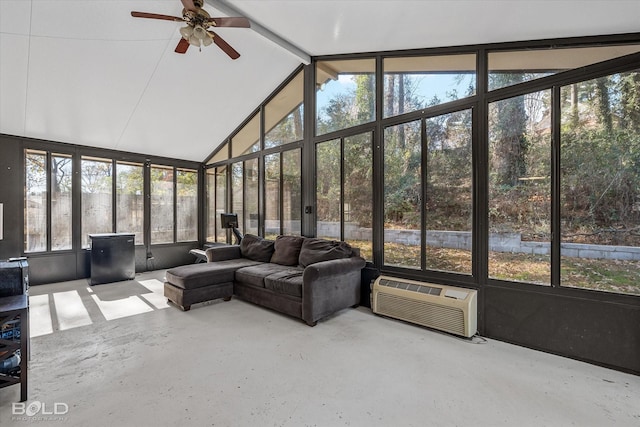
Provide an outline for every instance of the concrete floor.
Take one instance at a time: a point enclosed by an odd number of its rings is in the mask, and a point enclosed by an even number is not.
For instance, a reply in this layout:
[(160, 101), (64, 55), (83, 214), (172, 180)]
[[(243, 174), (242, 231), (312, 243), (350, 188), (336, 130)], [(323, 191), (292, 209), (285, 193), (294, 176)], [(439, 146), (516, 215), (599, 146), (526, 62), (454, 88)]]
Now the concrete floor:
[(344, 310), (311, 328), (302, 322), (236, 299), (197, 306), (187, 313), (166, 304), (162, 294), (163, 271), (139, 274), (134, 281), (89, 287), (85, 279), (30, 288), (32, 331), (28, 410), (41, 408), (34, 416), (16, 415), (12, 403), (19, 399), (19, 385), (0, 389), (0, 426), (32, 424), (87, 426), (531, 426), (640, 426), (640, 377), (491, 340), (467, 340), (378, 316), (363, 308)]

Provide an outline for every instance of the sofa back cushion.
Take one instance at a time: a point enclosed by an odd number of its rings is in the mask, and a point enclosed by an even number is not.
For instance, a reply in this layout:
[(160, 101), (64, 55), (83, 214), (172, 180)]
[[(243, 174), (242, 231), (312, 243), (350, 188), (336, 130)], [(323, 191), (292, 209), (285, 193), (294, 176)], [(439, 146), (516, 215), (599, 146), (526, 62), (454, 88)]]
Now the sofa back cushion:
[(265, 262), (269, 262), (274, 251), (274, 241), (264, 239), (258, 236), (250, 234), (246, 234), (242, 239), (240, 245), (240, 250), (243, 257), (256, 261)]
[(300, 251), (299, 260), (299, 264), (304, 267), (318, 262), (344, 258), (349, 258), (352, 254), (352, 249), (350, 245), (345, 242), (339, 241), (332, 241), (316, 238), (305, 238)]
[(299, 256), (303, 242), (306, 238), (298, 236), (278, 236), (275, 241), (274, 248), (275, 249), (270, 261), (272, 263), (289, 266), (293, 266), (298, 265)]

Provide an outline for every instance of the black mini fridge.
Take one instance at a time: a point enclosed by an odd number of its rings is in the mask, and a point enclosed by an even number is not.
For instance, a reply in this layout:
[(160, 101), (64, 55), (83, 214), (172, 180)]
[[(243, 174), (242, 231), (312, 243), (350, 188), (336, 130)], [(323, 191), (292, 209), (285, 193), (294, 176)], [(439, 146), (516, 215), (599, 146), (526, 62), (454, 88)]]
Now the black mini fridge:
[(91, 242), (91, 275), (90, 284), (93, 285), (135, 279), (135, 235), (127, 233), (104, 233), (102, 234), (89, 234)]

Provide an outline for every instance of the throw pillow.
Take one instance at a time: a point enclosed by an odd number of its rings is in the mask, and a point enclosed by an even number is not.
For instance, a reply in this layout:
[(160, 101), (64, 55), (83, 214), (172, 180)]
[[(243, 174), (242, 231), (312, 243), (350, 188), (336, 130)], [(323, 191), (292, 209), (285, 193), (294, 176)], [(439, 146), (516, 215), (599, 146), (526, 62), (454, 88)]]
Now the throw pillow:
[(250, 234), (246, 234), (242, 239), (240, 246), (240, 250), (243, 257), (256, 261), (263, 262), (269, 262), (274, 251), (274, 241), (264, 239), (258, 236)]
[(277, 236), (274, 246), (275, 249), (270, 261), (272, 263), (289, 266), (298, 265), (298, 260), (300, 252), (304, 239), (304, 237), (296, 236)]
[(336, 259), (347, 258), (351, 256), (352, 252), (351, 246), (345, 242), (339, 241), (332, 241), (315, 238), (306, 238), (302, 245), (299, 258), (299, 263), (304, 267), (314, 263)]

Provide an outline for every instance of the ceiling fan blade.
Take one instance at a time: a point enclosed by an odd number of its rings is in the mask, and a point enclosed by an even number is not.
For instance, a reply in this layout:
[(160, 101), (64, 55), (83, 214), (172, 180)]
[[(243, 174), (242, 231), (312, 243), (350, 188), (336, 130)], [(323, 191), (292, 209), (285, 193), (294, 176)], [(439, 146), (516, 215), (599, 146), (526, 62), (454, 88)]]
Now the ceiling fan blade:
[(208, 21), (217, 27), (229, 27), (246, 28), (250, 28), (250, 22), (247, 18), (243, 17), (225, 17), (221, 18), (210, 18)]
[(212, 35), (214, 43), (226, 53), (230, 58), (235, 60), (240, 57), (240, 54), (223, 39), (216, 33), (212, 31), (207, 31)]
[(182, 3), (185, 9), (193, 11), (197, 11), (197, 9), (193, 1), (194, 0), (181, 0)]
[(149, 13), (143, 12), (132, 11), (131, 16), (139, 18), (145, 18), (156, 19), (174, 21), (182, 21), (185, 20), (181, 17), (177, 17), (159, 14)]
[(181, 38), (176, 47), (175, 50), (176, 53), (185, 54), (187, 50), (189, 47), (189, 43), (186, 39), (182, 38)]

